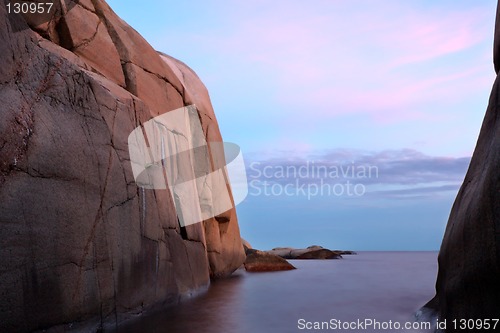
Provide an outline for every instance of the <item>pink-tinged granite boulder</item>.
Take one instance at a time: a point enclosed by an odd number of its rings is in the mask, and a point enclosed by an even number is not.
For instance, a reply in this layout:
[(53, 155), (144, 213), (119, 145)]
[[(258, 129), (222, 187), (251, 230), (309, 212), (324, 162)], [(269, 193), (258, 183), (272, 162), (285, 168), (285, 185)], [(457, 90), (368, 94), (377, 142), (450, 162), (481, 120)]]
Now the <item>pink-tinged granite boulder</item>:
[[(487, 319), (498, 318), (500, 311), (500, 148), (500, 83), (497, 75), (492, 91), (478, 140), (466, 175), (452, 208), (439, 254), (439, 271), (436, 286), (436, 297), (426, 306), (435, 310), (438, 316), (449, 323), (454, 319)], [(497, 16), (494, 50), (494, 63), (498, 75), (500, 59), (499, 46), (500, 17)], [(455, 332), (452, 328), (446, 332)]]
[(208, 286), (211, 276), (226, 276), (242, 265), (245, 258), (234, 209), (204, 222), (180, 228), (170, 191), (143, 189), (136, 185), (131, 168), (127, 139), (132, 130), (156, 116), (192, 103), (197, 104), (207, 141), (222, 141), (207, 91), (196, 75), (183, 63), (159, 54), (133, 29), (124, 22), (101, 0), (84, 0), (47, 24), (28, 25), (25, 18), (18, 16), (8, 19), (4, 2), (0, 4), (0, 100), (1, 105), (0, 134), (0, 332), (25, 332), (53, 327), (89, 332), (118, 324), (130, 316), (199, 292)]

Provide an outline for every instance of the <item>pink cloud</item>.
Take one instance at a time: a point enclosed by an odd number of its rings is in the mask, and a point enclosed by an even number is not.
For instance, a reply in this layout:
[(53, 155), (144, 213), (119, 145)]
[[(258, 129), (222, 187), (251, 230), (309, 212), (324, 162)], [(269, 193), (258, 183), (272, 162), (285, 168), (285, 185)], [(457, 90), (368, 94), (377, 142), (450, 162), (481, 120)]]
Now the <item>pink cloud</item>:
[(431, 60), (445, 55), (465, 50), (490, 37), (487, 33), (488, 25), (484, 24), (488, 19), (482, 12), (475, 10), (469, 10), (466, 12), (437, 13), (428, 17), (423, 13), (409, 15), (404, 17), (404, 22), (400, 22), (392, 30), (385, 34), (380, 35), (380, 42), (385, 44), (389, 48), (399, 55), (390, 66), (394, 67), (419, 62)]
[[(203, 61), (202, 68), (209, 76), (208, 84), (215, 82), (213, 87), (208, 86), (212, 93), (218, 89), (220, 98), (245, 105), (258, 105), (251, 117), (265, 119), (283, 132), (274, 133), (275, 137), (304, 136), (315, 136), (317, 127), (325, 127), (326, 122), (337, 128), (356, 128), (358, 122), (374, 124), (374, 128), (394, 129), (389, 133), (379, 130), (377, 140), (386, 135), (384, 143), (390, 145), (421, 141), (433, 149), (437, 142), (451, 151), (457, 146), (475, 139), (475, 133), (468, 134), (471, 138), (457, 138), (456, 126), (476, 124), (486, 106), (476, 101), (485, 101), (494, 78), (491, 54), (494, 18), (494, 6), (481, 2), (447, 3), (424, 1), (317, 1), (313, 3), (293, 0), (277, 1), (240, 2), (231, 6), (221, 6), (220, 25), (193, 34), (176, 31), (169, 35), (169, 44), (182, 45), (189, 43), (196, 45), (197, 56), (206, 58), (219, 67), (208, 68)], [(427, 123), (433, 123), (443, 131), (432, 138), (422, 134), (428, 129)], [(401, 143), (393, 137), (405, 137), (409, 132), (416, 133), (414, 137)], [(473, 101), (479, 110), (469, 110)], [(226, 110), (234, 118), (234, 109)], [(368, 139), (368, 144), (375, 144), (376, 140)], [(249, 118), (249, 115), (241, 114), (239, 118)], [(339, 125), (337, 118), (347, 122)]]
[[(311, 107), (311, 112), (324, 112), (324, 106), (333, 101), (336, 108), (328, 111), (330, 115), (361, 112), (369, 113), (377, 121), (404, 121), (425, 117), (425, 110), (417, 110), (416, 106), (442, 97), (470, 93), (470, 79), (485, 83), (488, 79), (478, 79), (479, 72), (475, 63), (473, 68), (455, 68), (445, 71), (437, 61), (448, 55), (459, 55), (491, 37), (491, 20), (487, 20), (483, 11), (472, 8), (462, 10), (444, 7), (439, 10), (416, 10), (414, 4), (402, 2), (369, 4), (362, 10), (353, 2), (352, 7), (343, 4), (341, 8), (334, 3), (326, 2), (321, 6), (314, 6), (301, 2), (277, 2), (265, 5), (265, 11), (259, 11), (229, 19), (234, 28), (221, 34), (200, 37), (200, 41), (234, 59), (240, 59), (246, 66), (242, 71), (258, 70), (269, 74), (264, 79), (274, 84), (276, 91), (268, 91), (287, 107)], [(412, 68), (417, 65), (422, 67), (422, 73), (415, 73)]]
[(461, 95), (480, 90), (486, 85), (491, 85), (491, 79), (486, 79), (481, 75), (484, 71), (481, 65), (476, 67), (445, 75), (431, 77), (411, 82), (406, 82), (399, 80), (388, 82), (381, 82), (379, 86), (374, 86), (369, 89), (357, 89), (351, 86), (320, 87), (304, 94), (301, 98), (306, 100), (313, 104), (324, 105), (315, 111), (316, 115), (326, 119), (339, 115), (358, 113), (370, 114), (377, 122), (387, 123), (420, 119), (435, 120), (443, 114), (425, 113), (425, 107), (417, 108), (413, 106), (422, 106), (428, 103), (435, 103), (442, 101), (459, 100)]

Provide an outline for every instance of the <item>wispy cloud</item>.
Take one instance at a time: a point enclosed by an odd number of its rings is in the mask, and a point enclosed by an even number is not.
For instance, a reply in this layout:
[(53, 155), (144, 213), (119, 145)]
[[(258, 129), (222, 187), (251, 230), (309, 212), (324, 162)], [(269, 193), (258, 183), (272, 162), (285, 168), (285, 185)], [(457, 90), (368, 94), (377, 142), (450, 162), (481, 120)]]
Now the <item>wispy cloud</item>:
[(468, 165), (471, 157), (454, 158), (446, 157), (428, 156), (418, 151), (410, 149), (402, 150), (392, 150), (376, 152), (337, 149), (335, 150), (305, 156), (299, 156), (294, 152), (281, 152), (273, 157), (261, 160), (252, 156), (247, 161), (248, 176), (250, 181), (255, 180), (262, 182), (294, 186), (302, 184), (345, 184), (349, 181), (351, 185), (360, 184), (367, 188), (366, 194), (372, 198), (408, 198), (431, 197), (443, 192), (456, 191), (463, 180)]
[[(200, 3), (196, 17), (181, 29), (165, 29), (158, 38), (157, 47), (183, 59), (197, 70), (211, 92), (225, 138), (240, 143), (244, 149), (264, 149), (299, 133), (305, 143), (320, 149), (327, 148), (325, 142), (332, 142), (336, 145), (349, 133), (359, 133), (353, 146), (373, 149), (411, 147), (438, 154), (454, 154), (471, 150), (477, 134), (472, 128), (479, 128), (489, 89), (494, 79), (491, 55), (495, 6), (492, 2), (416, 1), (316, 1), (312, 4), (301, 0), (230, 2), (221, 0), (209, 5)], [(254, 139), (252, 131), (240, 129), (261, 126), (265, 140)], [(378, 132), (377, 141), (360, 132), (370, 126)], [(323, 132), (324, 141), (316, 137), (319, 129)], [(428, 143), (425, 147), (411, 144), (418, 141)]]
[(250, 11), (248, 15), (227, 20), (233, 24), (230, 30), (221, 34), (200, 36), (200, 42), (233, 58), (244, 58), (248, 64), (269, 74), (268, 80), (273, 81), (279, 89), (269, 92), (289, 108), (299, 107), (301, 111), (307, 106), (309, 112), (323, 112), (317, 116), (356, 112), (367, 113), (377, 119), (394, 121), (418, 116), (415, 109), (420, 109), (420, 115), (426, 111), (422, 104), (436, 99), (441, 94), (453, 95), (459, 99), (466, 88), (470, 94), (470, 86), (460, 86), (461, 82), (470, 80), (481, 74), (476, 65), (465, 68), (451, 68), (442, 63), (453, 61), (453, 57), (459, 57), (490, 37), (491, 33), (488, 17), (478, 8), (457, 9), (444, 6), (433, 10), (419, 8), (404, 2), (366, 2), (361, 10), (358, 5), (347, 6), (332, 2), (322, 2), (315, 6), (303, 2), (285, 1), (270, 2), (262, 11)]

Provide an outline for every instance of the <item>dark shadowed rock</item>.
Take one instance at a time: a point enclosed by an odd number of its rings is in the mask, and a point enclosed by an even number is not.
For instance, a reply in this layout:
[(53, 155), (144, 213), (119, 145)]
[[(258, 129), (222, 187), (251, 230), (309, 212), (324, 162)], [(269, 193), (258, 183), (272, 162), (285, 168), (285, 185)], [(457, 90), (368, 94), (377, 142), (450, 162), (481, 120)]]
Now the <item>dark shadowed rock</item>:
[(298, 256), (296, 259), (338, 259), (342, 258), (342, 257), (339, 252), (335, 252), (327, 249), (317, 249), (319, 250), (315, 250), (304, 253)]
[[(436, 297), (426, 306), (434, 309), (442, 320), (446, 319), (449, 323), (454, 319), (486, 319), (497, 318), (500, 311), (500, 148), (500, 83), (497, 75), (491, 94), (477, 143), (466, 175), (452, 208), (439, 254), (439, 271), (436, 286)], [(494, 61), (497, 74), (500, 62), (500, 35), (500, 16), (497, 16), (494, 49)]]
[(248, 255), (244, 264), (246, 270), (250, 272), (259, 272), (276, 271), (291, 270), (296, 268), (281, 257), (258, 250)]
[[(55, 21), (35, 27), (31, 26), (20, 16), (8, 20), (4, 2), (0, 2), (0, 100), (2, 107), (0, 122), (0, 281), (0, 332), (25, 332), (61, 325), (60, 330), (86, 325), (80, 331), (93, 332), (102, 327), (115, 326), (129, 316), (162, 304), (176, 302), (180, 297), (193, 294), (207, 287), (211, 277), (228, 275), (243, 263), (245, 256), (239, 233), (236, 212), (232, 209), (211, 219), (181, 229), (169, 190), (142, 189), (137, 186), (132, 173), (127, 138), (131, 131), (156, 116), (189, 104), (196, 104), (207, 141), (221, 141), (217, 121), (205, 87), (193, 71), (180, 61), (159, 54), (133, 29), (124, 22), (101, 0), (84, 0)], [(11, 21), (24, 28), (14, 32)], [(207, 160), (221, 157), (211, 152)]]

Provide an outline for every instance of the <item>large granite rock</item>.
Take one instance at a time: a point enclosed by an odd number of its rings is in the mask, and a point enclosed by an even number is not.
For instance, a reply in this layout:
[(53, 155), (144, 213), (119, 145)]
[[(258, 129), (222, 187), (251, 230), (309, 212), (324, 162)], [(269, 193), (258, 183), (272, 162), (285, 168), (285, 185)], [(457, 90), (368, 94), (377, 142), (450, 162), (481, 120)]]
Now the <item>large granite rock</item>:
[[(133, 29), (124, 22), (101, 0), (85, 0), (76, 5), (51, 21), (36, 25), (19, 15), (8, 19), (4, 1), (0, 5), (0, 101), (1, 105), (0, 134), (0, 331), (22, 332), (62, 325), (90, 332), (121, 322), (129, 316), (203, 290), (209, 283), (210, 276), (226, 276), (239, 267), (245, 259), (234, 209), (198, 224), (180, 227), (169, 190), (140, 189), (134, 181), (126, 139), (132, 130), (156, 116), (186, 105), (196, 104), (207, 141), (222, 141), (207, 91), (195, 73), (180, 61), (158, 53)], [(213, 153), (210, 158), (221, 158)]]
[[(467, 173), (452, 208), (439, 254), (439, 271), (436, 286), (436, 296), (427, 306), (436, 310), (439, 317), (448, 321), (448, 332), (454, 332), (450, 327), (452, 319), (488, 319), (497, 318), (500, 311), (500, 148), (500, 83), (497, 75), (491, 95), (475, 150)], [(497, 16), (494, 50), (494, 61), (497, 74), (499, 70), (500, 58), (499, 48), (500, 42), (500, 16)]]

